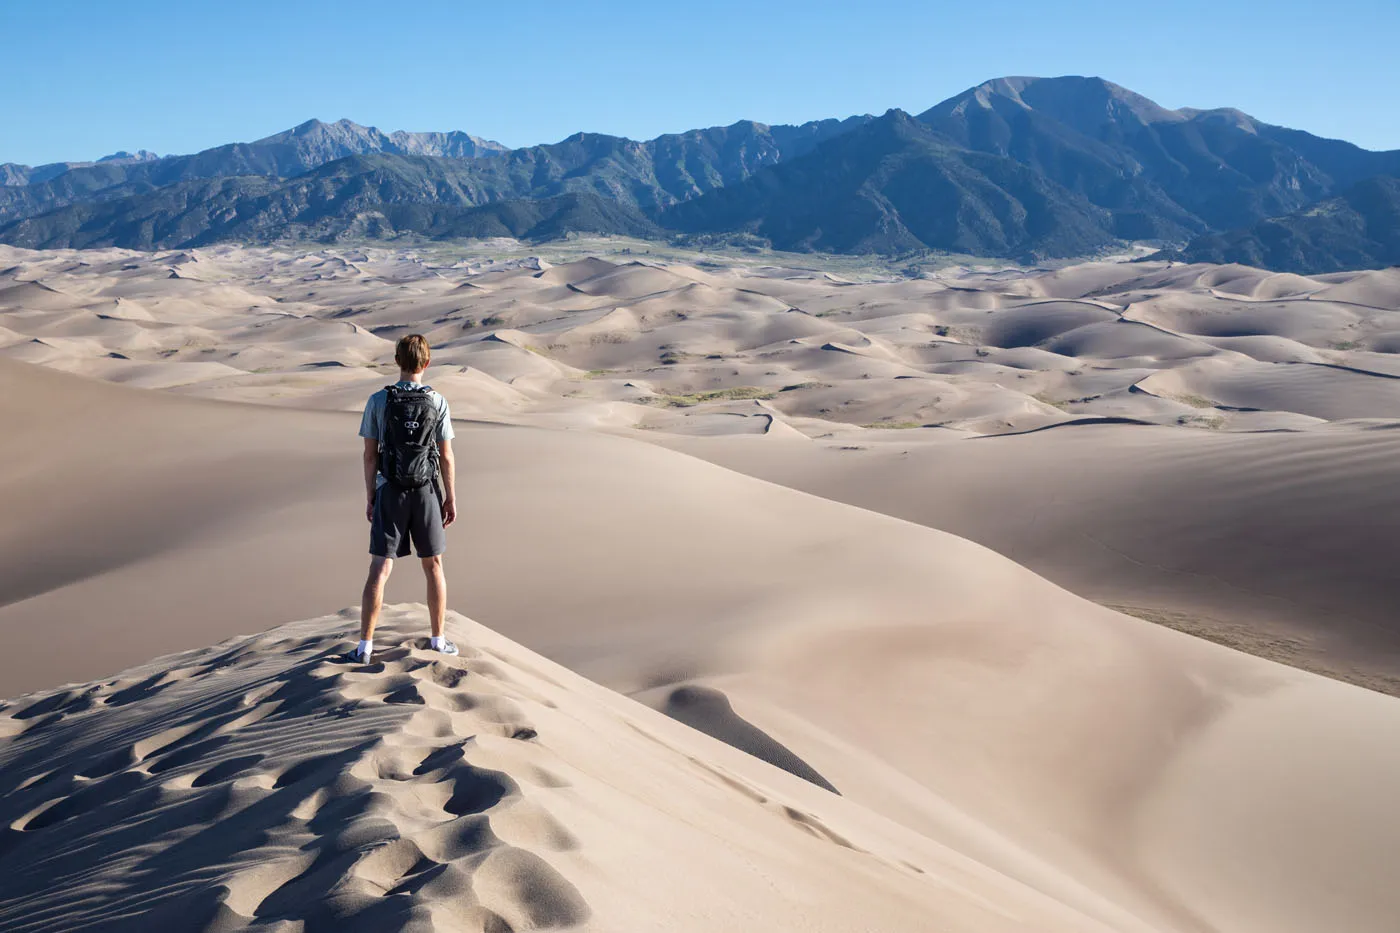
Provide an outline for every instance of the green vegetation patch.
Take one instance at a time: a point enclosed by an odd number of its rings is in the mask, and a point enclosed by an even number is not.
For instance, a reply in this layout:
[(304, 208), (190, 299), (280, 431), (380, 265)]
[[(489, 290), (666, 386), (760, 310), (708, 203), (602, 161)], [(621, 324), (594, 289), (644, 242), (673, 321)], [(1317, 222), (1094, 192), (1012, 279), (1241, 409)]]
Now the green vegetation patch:
[(708, 402), (738, 400), (767, 400), (776, 397), (776, 392), (758, 387), (749, 386), (738, 387), (687, 394), (673, 395), (660, 395), (648, 401), (674, 408), (691, 407)]
[(1221, 416), (1187, 415), (1183, 415), (1177, 418), (1177, 424), (1185, 427), (1202, 428), (1212, 430), (1217, 430), (1223, 427), (1226, 420)]
[(662, 351), (659, 358), (662, 365), (674, 365), (683, 362), (701, 359), (699, 354), (675, 350), (668, 347), (661, 347)]
[(920, 428), (924, 426), (922, 423), (913, 421), (886, 421), (863, 424), (861, 427), (869, 429), (890, 429), (903, 430)]

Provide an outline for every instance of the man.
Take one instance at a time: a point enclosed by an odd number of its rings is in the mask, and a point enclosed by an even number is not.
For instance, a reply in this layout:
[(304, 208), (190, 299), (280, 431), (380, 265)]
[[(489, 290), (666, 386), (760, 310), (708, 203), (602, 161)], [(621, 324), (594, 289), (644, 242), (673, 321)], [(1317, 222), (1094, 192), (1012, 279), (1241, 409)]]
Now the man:
[(447, 400), (421, 381), (432, 356), (424, 336), (413, 334), (398, 340), (394, 358), (400, 369), (399, 381), (373, 394), (366, 405), (359, 433), (364, 440), (363, 463), (367, 497), (366, 516), (370, 523), (370, 567), (363, 593), (359, 644), (346, 658), (357, 663), (370, 663), (373, 651), (373, 635), (382, 606), (383, 589), (391, 572), (394, 558), (408, 557), (411, 541), (425, 573), (431, 630), (430, 649), (449, 655), (458, 655), (458, 649), (444, 634), (446, 586), (440, 559), (445, 549), (444, 528), (456, 518), (454, 461), (451, 443), (454, 434)]

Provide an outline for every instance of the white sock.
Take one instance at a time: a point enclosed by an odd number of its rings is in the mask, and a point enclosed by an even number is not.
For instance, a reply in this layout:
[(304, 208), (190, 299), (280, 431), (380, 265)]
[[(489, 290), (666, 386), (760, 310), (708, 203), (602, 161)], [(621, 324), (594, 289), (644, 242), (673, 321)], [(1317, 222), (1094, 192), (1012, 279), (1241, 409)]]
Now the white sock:
[(435, 650), (441, 650), (445, 645), (446, 640), (444, 636), (431, 636), (431, 647)]
[(359, 641), (358, 650), (359, 654), (363, 657), (369, 657), (372, 655), (373, 645), (373, 639), (364, 639)]

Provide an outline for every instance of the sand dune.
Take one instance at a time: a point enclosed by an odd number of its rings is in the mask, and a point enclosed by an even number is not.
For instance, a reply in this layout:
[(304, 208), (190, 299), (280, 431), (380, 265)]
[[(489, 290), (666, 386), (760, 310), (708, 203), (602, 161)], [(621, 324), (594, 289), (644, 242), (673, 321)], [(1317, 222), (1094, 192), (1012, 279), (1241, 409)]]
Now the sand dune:
[[(226, 247), (174, 255), (0, 253), (0, 412), (13, 424), (37, 393), (62, 414), (28, 429), (37, 457), (0, 461), (0, 486), (11, 520), (0, 528), (0, 694), (35, 691), (0, 708), (7, 827), (0, 865), (20, 881), (0, 910), (15, 929), (137, 928), (141, 909), (177, 911), (209, 928), (422, 925), (443, 929), (909, 929), (1205, 931), (1388, 931), (1400, 907), (1387, 867), (1400, 858), (1400, 700), (1298, 670), (1304, 666), (1387, 690), (1400, 666), (1389, 559), (1397, 540), (1387, 273), (1285, 278), (1240, 267), (1097, 263), (1057, 270), (949, 271), (935, 278), (837, 277), (801, 269), (575, 260), (448, 261), (380, 248), (293, 254)], [(477, 654), (445, 663), (412, 646), (409, 607), (392, 612), (383, 671), (349, 670), (328, 660), (353, 623), (326, 610), (353, 601), (365, 562), (356, 412), (387, 377), (392, 340), (417, 329), (437, 348), (431, 377), (459, 416), (462, 521), (449, 532), (452, 603), (491, 629), (453, 617), (454, 633)], [(389, 584), (392, 601), (422, 598), (408, 565)], [(1260, 660), (1173, 628), (1296, 665)]]
[[(427, 333), (443, 363), (475, 369), (519, 393), (491, 391), (480, 416), (553, 425), (602, 423), (687, 434), (712, 433), (713, 413), (742, 411), (744, 399), (772, 394), (770, 415), (809, 435), (859, 433), (858, 427), (932, 425), (980, 435), (1017, 432), (1088, 417), (1128, 418), (1169, 425), (1242, 431), (1392, 415), (1395, 392), (1380, 380), (1400, 373), (1393, 364), (1393, 274), (1376, 272), (1309, 278), (1228, 267), (1096, 263), (1049, 272), (949, 273), (926, 279), (877, 278), (841, 283), (814, 272), (778, 268), (739, 270), (586, 258), (564, 263), (437, 263), (406, 251), (375, 250), (307, 256), (225, 247), (152, 257), (106, 250), (75, 265), (73, 252), (0, 251), (0, 318), (6, 355), (82, 374), (199, 394), (308, 407), (351, 408), (346, 374), (308, 373), (333, 361), (362, 370), (366, 389), (387, 375), (381, 365), (393, 340), (413, 330)], [(134, 367), (142, 362), (216, 363), (223, 367), (184, 368), (178, 380), (150, 379)], [(1170, 374), (1173, 395), (1139, 391), (1146, 377)], [(1298, 362), (1332, 368), (1332, 374), (1298, 369)], [(682, 426), (692, 416), (707, 426)]]
[(968, 536), (1081, 594), (1249, 651), (1400, 695), (1400, 634), (1392, 612), (1400, 599), (1400, 579), (1392, 572), (1391, 557), (1400, 545), (1400, 489), (1391, 479), (1400, 444), (1394, 423), (1358, 423), (1301, 431), (1236, 434), (1126, 425), (1074, 426), (1010, 437), (911, 445), (902, 436), (855, 451), (788, 437), (759, 445), (735, 438), (669, 444), (748, 474)]
[(461, 658), (434, 657), (412, 633), (426, 610), (421, 606), (390, 609), (382, 659), (367, 667), (338, 662), (347, 613), (282, 626), (143, 665), (108, 680), (21, 699), (0, 709), (5, 828), (0, 856), (7, 873), (0, 920), (6, 930), (227, 930), (248, 928), (379, 930), (684, 929), (923, 930), (930, 915), (949, 931), (1107, 930), (1022, 885), (839, 798), (607, 692), (458, 616), (452, 633), (468, 647)]
[[(1400, 773), (1387, 756), (1400, 725), (1400, 702), (1234, 653), (1085, 603), (988, 551), (936, 531), (776, 487), (650, 445), (591, 433), (461, 425), (459, 447), (474, 490), (453, 540), (454, 600), (521, 641), (615, 688), (669, 705), (675, 687), (720, 690), (740, 717), (822, 776), (848, 800), (1112, 929), (1314, 929), (1330, 921), (1349, 929), (1379, 929), (1397, 907), (1388, 881), (1349, 874), (1350, 894), (1338, 900), (1331, 865), (1383, 865), (1397, 856), (1390, 795)], [(15, 373), (71, 398), (93, 423), (75, 436), (75, 464), (82, 462), (82, 442), (107, 451), (110, 471), (73, 506), (74, 521), (47, 536), (29, 566), (5, 568), (12, 600), (0, 613), (9, 646), (2, 675), (11, 684), (102, 677), (124, 652), (136, 658), (253, 629), (270, 613), (330, 599), (357, 585), (362, 547), (351, 415), (233, 406), (108, 387), (26, 369)], [(154, 494), (177, 475), (154, 469), (181, 440), (200, 436), (203, 460), (181, 472), (202, 478), (202, 499)], [(1298, 797), (1292, 758), (1322, 742), (1333, 743), (1313, 800)], [(1204, 889), (1194, 866), (1207, 857), (1251, 867), (1228, 896)], [(247, 465), (269, 463), (268, 446), (291, 437), (301, 450), (284, 482)], [(1252, 800), (1297, 808), (1286, 814), (1215, 803), (1247, 772)], [(75, 643), (112, 643), (102, 654), (55, 651), (45, 621), (57, 618)], [(1282, 863), (1269, 838), (1276, 831), (1319, 842)], [(1181, 811), (1227, 837), (1191, 848)], [(35, 593), (14, 589), (40, 569), (68, 569)], [(144, 599), (140, 624), (110, 608)], [(29, 478), (36, 516), (15, 525), (33, 528), (46, 501)], [(146, 553), (131, 553), (129, 529), (147, 535)], [(88, 542), (87, 566), (62, 560)], [(417, 583), (401, 572), (394, 592), (411, 594)], [(28, 539), (5, 543), (6, 553), (25, 553)], [(159, 426), (154, 444), (135, 428)], [(1338, 723), (1371, 722), (1361, 734)]]

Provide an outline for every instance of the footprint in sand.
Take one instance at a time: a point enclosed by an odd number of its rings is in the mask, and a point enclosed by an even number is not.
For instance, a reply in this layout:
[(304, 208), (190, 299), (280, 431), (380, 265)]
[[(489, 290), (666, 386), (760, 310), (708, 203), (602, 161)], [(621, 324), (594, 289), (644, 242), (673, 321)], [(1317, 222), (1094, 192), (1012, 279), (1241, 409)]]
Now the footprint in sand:
[[(524, 768), (540, 739), (495, 663), (430, 657), (410, 643), (390, 644), (373, 666), (353, 667), (327, 661), (335, 641), (324, 636), (288, 638), (270, 634), (209, 653), (206, 661), (181, 655), (180, 669), (112, 681), (105, 705), (93, 689), (68, 689), (0, 710), (0, 720), (30, 731), (89, 711), (104, 723), (75, 769), (21, 769), (0, 805), (0, 851), (6, 859), (31, 859), (63, 849), (70, 896), (110, 857), (100, 839), (119, 841), (133, 879), (159, 879), (159, 885), (143, 894), (142, 922), (153, 928), (205, 930), (293, 925), (308, 929), (402, 929), (429, 920), (429, 904), (452, 902), (452, 916), (470, 929), (502, 931), (572, 926), (586, 920), (590, 912), (578, 890), (541, 855), (576, 850), (578, 838), (507, 773), (473, 763), (477, 735), (516, 739)], [(10, 877), (11, 905), (0, 907), (0, 921), (11, 908), (32, 913), (52, 895), (52, 879), (18, 872)], [(568, 783), (530, 764), (526, 787), (551, 789)], [(217, 676), (215, 691), (177, 686), (203, 673)], [(206, 874), (218, 864), (228, 864), (222, 874)]]

